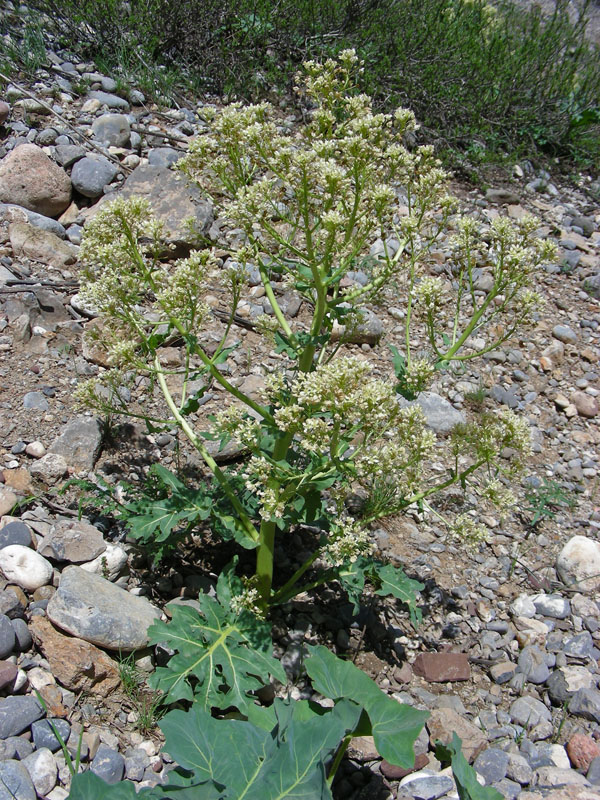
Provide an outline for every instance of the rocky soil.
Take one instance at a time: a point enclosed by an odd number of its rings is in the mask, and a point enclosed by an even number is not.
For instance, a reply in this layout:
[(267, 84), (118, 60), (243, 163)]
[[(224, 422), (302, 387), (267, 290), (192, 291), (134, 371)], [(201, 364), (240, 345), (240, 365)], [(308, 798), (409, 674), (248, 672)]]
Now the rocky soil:
[[(118, 193), (147, 195), (178, 251), (194, 246), (188, 218), (220, 248), (222, 223), (198, 192), (177, 179), (172, 167), (204, 124), (197, 108), (158, 109), (133, 87), (123, 96), (112, 79), (61, 52), (48, 51), (48, 66), (34, 82), (7, 87), (0, 115), (0, 629), (0, 798), (63, 800), (68, 794), (69, 770), (48, 718), (52, 718), (73, 755), (82, 732), (82, 764), (112, 783), (125, 777), (143, 787), (161, 781), (172, 764), (160, 751), (160, 732), (147, 726), (151, 695), (131, 688), (133, 672), (151, 671), (158, 655), (147, 648), (146, 628), (169, 601), (192, 602), (198, 591), (210, 591), (219, 565), (209, 541), (199, 534), (176, 557), (156, 571), (112, 519), (92, 512), (78, 519), (76, 494), (56, 494), (68, 476), (140, 482), (153, 462), (202, 474), (202, 468), (173, 431), (149, 435), (141, 425), (100, 420), (73, 407), (73, 388), (106, 367), (105, 355), (82, 337), (100, 322), (78, 302), (78, 249), (86, 222), (100, 203)], [(396, 603), (370, 603), (357, 618), (333, 588), (288, 604), (276, 621), (276, 649), (286, 667), (293, 697), (306, 696), (301, 667), (303, 643), (323, 642), (354, 660), (395, 698), (432, 712), (426, 729), (416, 744), (416, 769), (409, 775), (379, 758), (370, 739), (356, 740), (334, 786), (338, 798), (457, 798), (451, 777), (434, 758), (432, 742), (456, 731), (480, 777), (510, 799), (600, 800), (600, 606), (595, 602), (600, 584), (598, 421), (600, 384), (600, 212), (597, 185), (583, 176), (579, 186), (562, 185), (524, 161), (485, 192), (455, 185), (463, 205), (485, 225), (500, 213), (517, 219), (529, 210), (541, 218), (540, 234), (558, 242), (559, 258), (539, 271), (537, 287), (547, 299), (536, 328), (459, 374), (444, 374), (421, 402), (432, 427), (441, 434), (466, 417), (506, 405), (528, 418), (535, 452), (516, 507), (507, 522), (484, 517), (492, 532), (489, 543), (468, 551), (449, 540), (433, 520), (410, 516), (388, 520), (373, 533), (380, 550), (426, 584), (420, 600), (424, 621), (416, 631)], [(252, 328), (252, 318), (270, 309), (256, 279), (231, 339), (241, 342), (231, 361), (231, 378), (251, 394), (259, 390), (265, 370), (277, 368), (278, 357)], [(362, 338), (348, 349), (364, 352), (382, 374), (390, 370), (386, 348), (372, 349), (374, 341), (402, 345), (403, 297), (374, 310)], [(556, 514), (534, 526), (525, 491), (544, 496), (544, 480), (560, 486), (572, 506), (543, 506)], [(124, 397), (132, 410), (159, 408), (142, 382)], [(215, 388), (194, 420), (199, 427), (224, 400)], [(297, 533), (276, 563), (288, 568), (305, 543)], [(289, 316), (303, 315), (299, 298), (280, 290)], [(430, 264), (433, 272), (446, 270), (446, 239)], [(179, 364), (179, 349), (165, 348), (165, 363)], [(217, 315), (208, 337), (220, 338), (221, 324)], [(281, 125), (294, 126), (297, 118), (282, 111)], [(478, 291), (486, 292), (487, 275), (481, 270)]]

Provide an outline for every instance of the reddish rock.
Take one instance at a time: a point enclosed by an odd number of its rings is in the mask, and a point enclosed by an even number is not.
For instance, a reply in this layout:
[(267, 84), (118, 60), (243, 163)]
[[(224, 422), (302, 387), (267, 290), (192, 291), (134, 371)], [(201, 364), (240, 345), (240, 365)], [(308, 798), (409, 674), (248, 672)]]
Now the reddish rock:
[(407, 769), (391, 764), (384, 759), (381, 761), (380, 768), (381, 773), (389, 780), (399, 780), (416, 771), (423, 769), (429, 762), (429, 757), (425, 754), (421, 754), (415, 757), (415, 763), (413, 768)]
[(579, 415), (586, 418), (592, 418), (598, 415), (599, 411), (599, 406), (597, 400), (593, 397), (585, 392), (580, 391), (573, 394), (571, 399)]
[(11, 685), (17, 676), (18, 670), (16, 666), (10, 662), (6, 661), (0, 661), (0, 690)]
[(29, 624), (30, 631), (35, 642), (48, 660), (52, 674), (61, 685), (73, 691), (87, 691), (104, 696), (110, 694), (120, 683), (118, 664), (104, 652), (88, 642), (59, 633), (46, 617), (33, 616)]
[(582, 769), (587, 772), (592, 760), (600, 755), (600, 745), (589, 736), (582, 734), (574, 734), (571, 738), (566, 746), (567, 753), (572, 764), (575, 769)]
[(418, 655), (412, 666), (413, 672), (430, 682), (464, 681), (470, 679), (470, 667), (467, 655), (463, 653), (441, 652), (439, 653), (422, 653)]
[(46, 705), (47, 711), (49, 717), (67, 717), (69, 710), (63, 703), (63, 697), (62, 692), (56, 684), (51, 684), (40, 687), (38, 690)]
[(3, 471), (4, 483), (13, 490), (24, 493), (31, 492), (33, 488), (30, 474), (26, 468), (17, 468), (15, 469), (8, 469)]
[(2, 125), (7, 119), (10, 112), (10, 106), (5, 102), (0, 100), (0, 125)]
[(51, 160), (40, 148), (33, 144), (23, 144), (7, 154), (0, 164), (0, 202), (12, 203), (44, 215), (52, 217), (61, 213), (69, 206), (71, 198), (71, 180), (65, 171)]

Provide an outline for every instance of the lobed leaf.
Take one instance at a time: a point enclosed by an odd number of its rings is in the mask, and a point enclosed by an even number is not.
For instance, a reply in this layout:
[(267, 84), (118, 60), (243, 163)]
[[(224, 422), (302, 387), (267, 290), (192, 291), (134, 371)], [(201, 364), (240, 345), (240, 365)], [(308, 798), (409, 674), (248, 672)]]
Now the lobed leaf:
[(353, 700), (363, 707), (370, 720), (371, 729), (378, 752), (390, 763), (406, 768), (413, 767), (415, 758), (413, 746), (422, 729), (428, 714), (401, 703), (383, 693), (375, 683), (363, 672), (351, 663), (341, 660), (323, 646), (309, 646), (310, 656), (306, 662), (306, 670), (312, 680), (314, 688), (322, 694), (335, 700), (346, 698)]

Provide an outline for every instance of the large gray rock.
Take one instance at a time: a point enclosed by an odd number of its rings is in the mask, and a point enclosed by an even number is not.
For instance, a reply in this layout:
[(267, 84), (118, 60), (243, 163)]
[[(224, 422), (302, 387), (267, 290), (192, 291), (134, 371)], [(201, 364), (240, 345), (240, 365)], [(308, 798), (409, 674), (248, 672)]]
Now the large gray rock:
[(96, 140), (105, 146), (128, 147), (130, 140), (130, 126), (127, 117), (123, 114), (104, 114), (95, 119), (92, 125), (92, 131)]
[(43, 556), (58, 561), (65, 561), (71, 563), (80, 563), (90, 561), (101, 555), (107, 548), (101, 532), (96, 527), (82, 521), (72, 520), (59, 520), (52, 527), (50, 533), (46, 535), (38, 547), (38, 553)]
[(529, 729), (534, 727), (543, 721), (551, 721), (551, 712), (541, 701), (529, 696), (523, 696), (514, 701), (510, 708), (510, 715), (513, 722)]
[[(119, 194), (125, 198), (135, 195), (144, 197), (149, 201), (156, 217), (163, 223), (166, 241), (169, 245), (173, 244), (179, 252), (186, 252), (196, 245), (197, 236), (206, 234), (213, 220), (213, 207), (202, 195), (198, 187), (192, 185), (166, 167), (145, 164), (137, 167), (126, 180)], [(193, 219), (193, 231), (187, 222)]]
[(446, 433), (452, 430), (457, 424), (466, 422), (466, 418), (461, 412), (454, 408), (450, 402), (436, 393), (430, 392), (422, 392), (415, 400), (409, 401), (398, 395), (398, 403), (402, 408), (417, 405), (421, 407), (426, 418), (427, 426), (438, 433)]
[(100, 155), (92, 154), (76, 162), (72, 169), (71, 178), (74, 188), (85, 197), (92, 198), (96, 198), (103, 194), (104, 187), (111, 183), (118, 171), (117, 165)]
[(10, 696), (0, 700), (0, 739), (5, 739), (11, 736), (17, 736), (25, 730), (35, 721), (41, 718), (45, 712), (41, 705), (35, 697), (29, 696)]
[(18, 205), (49, 217), (59, 216), (69, 205), (71, 200), (71, 181), (65, 171), (51, 160), (40, 148), (33, 144), (23, 144), (9, 153), (0, 163), (0, 202)]
[(573, 714), (595, 722), (600, 724), (600, 690), (582, 688), (577, 690), (571, 699), (569, 705), (569, 712)]
[(160, 611), (144, 598), (135, 596), (93, 573), (88, 572), (76, 566), (68, 566), (62, 573), (58, 589), (49, 602), (47, 612), (49, 619), (60, 628), (75, 636), (99, 646), (114, 650), (132, 651), (146, 646), (148, 642), (147, 629), (160, 615)]
[(584, 536), (573, 536), (561, 551), (556, 562), (556, 569), (559, 576), (566, 585), (581, 592), (596, 592), (600, 587), (600, 542)]
[(101, 91), (91, 91), (87, 94), (89, 99), (97, 100), (101, 105), (105, 105), (109, 108), (122, 110), (128, 113), (129, 109), (129, 103), (124, 99), (116, 95)]
[(63, 240), (66, 235), (66, 231), (63, 225), (59, 222), (51, 218), (14, 204), (10, 204), (0, 203), (0, 218), (8, 220), (10, 222), (29, 222), (30, 225), (51, 232)]
[(14, 760), (0, 761), (0, 800), (36, 800), (37, 797), (34, 785), (27, 769), (20, 761)]
[(148, 154), (148, 164), (155, 166), (170, 167), (182, 158), (185, 154), (185, 153), (170, 147), (160, 147), (151, 149)]
[(78, 471), (88, 471), (92, 469), (99, 454), (102, 441), (102, 432), (99, 420), (95, 417), (79, 416), (67, 424), (59, 436), (50, 446), (49, 452), (63, 456), (69, 466), (73, 467)]

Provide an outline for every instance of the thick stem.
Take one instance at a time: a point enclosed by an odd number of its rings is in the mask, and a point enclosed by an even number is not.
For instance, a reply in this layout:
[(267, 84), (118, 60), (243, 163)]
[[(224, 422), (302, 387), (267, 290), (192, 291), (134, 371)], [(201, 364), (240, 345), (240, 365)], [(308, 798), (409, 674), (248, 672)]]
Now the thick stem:
[(342, 741), (339, 746), (329, 771), (327, 782), (330, 787), (333, 782), (334, 778), (348, 747), (353, 737), (352, 734), (348, 734)]

